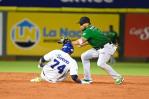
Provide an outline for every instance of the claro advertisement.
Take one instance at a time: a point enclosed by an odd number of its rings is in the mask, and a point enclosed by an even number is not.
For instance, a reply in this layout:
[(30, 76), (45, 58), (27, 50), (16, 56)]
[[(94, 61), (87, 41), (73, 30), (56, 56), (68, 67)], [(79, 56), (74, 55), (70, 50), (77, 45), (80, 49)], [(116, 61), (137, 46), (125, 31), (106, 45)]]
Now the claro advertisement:
[[(92, 23), (99, 28), (104, 31), (108, 31), (109, 29), (109, 25), (113, 25), (115, 31), (118, 32), (119, 28), (119, 15), (115, 14), (90, 14), (70, 13), (28, 13), (14, 12), (10, 12), (9, 14), (8, 12), (7, 35), (7, 55), (34, 55), (36, 56), (43, 55), (52, 50), (61, 48), (62, 46), (57, 43), (61, 36), (65, 36), (70, 38), (73, 40), (79, 39), (81, 35), (80, 32), (80, 27), (77, 23), (82, 16), (86, 16), (90, 17)], [(90, 47), (91, 46), (88, 46), (80, 48), (75, 46), (75, 50), (73, 56), (79, 56), (80, 58), (81, 53), (89, 49)]]
[(126, 17), (126, 22), (125, 27), (126, 27), (125, 31), (126, 29), (125, 36), (125, 44), (124, 48), (125, 46), (124, 53), (125, 57), (138, 57), (138, 58), (142, 57), (144, 58), (149, 57), (149, 14), (127, 14)]
[(3, 23), (2, 18), (2, 13), (0, 11), (0, 57), (2, 54), (2, 49), (3, 45), (1, 44), (3, 44), (2, 39), (2, 27), (3, 29), (2, 25), (2, 21)]

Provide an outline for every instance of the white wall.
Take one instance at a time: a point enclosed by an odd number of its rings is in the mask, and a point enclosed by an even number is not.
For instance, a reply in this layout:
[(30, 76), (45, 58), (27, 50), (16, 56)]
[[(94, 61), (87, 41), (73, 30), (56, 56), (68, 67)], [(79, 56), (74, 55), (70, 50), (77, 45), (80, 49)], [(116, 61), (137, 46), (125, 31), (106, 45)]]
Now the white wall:
[(2, 38), (2, 27), (3, 29), (2, 24), (3, 20), (2, 19), (2, 13), (0, 11), (0, 57), (2, 54), (2, 45), (3, 47), (2, 43), (3, 45)]

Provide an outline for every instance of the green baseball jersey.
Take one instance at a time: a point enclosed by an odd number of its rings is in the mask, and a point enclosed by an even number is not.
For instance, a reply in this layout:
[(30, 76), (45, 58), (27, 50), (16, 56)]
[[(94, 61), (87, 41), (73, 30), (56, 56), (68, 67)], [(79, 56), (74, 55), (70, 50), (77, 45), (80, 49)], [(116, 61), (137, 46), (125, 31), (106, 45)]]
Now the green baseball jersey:
[(97, 28), (91, 25), (90, 25), (85, 29), (83, 30), (82, 37), (86, 39), (91, 46), (96, 49), (103, 48), (103, 47), (106, 43), (110, 42), (110, 40), (107, 36), (103, 35), (105, 34), (103, 33)]
[(117, 33), (115, 32), (108, 32), (104, 33), (111, 41), (113, 44), (116, 44), (117, 40)]

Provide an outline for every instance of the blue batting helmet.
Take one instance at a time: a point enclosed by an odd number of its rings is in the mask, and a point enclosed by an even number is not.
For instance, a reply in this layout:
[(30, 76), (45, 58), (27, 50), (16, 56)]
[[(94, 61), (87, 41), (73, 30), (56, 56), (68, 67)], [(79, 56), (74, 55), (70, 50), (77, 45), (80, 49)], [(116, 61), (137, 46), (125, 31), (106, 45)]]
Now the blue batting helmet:
[(61, 50), (69, 54), (72, 54), (74, 51), (73, 44), (72, 46), (71, 42), (66, 42), (68, 43), (64, 44)]

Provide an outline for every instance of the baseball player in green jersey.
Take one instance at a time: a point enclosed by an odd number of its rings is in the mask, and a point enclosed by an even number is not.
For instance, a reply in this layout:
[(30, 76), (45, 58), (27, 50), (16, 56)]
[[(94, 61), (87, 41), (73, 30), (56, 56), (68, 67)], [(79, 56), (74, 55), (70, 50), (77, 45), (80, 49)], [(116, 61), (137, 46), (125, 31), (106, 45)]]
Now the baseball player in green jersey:
[[(113, 46), (116, 50), (118, 47), (118, 39), (117, 32), (115, 32), (112, 25), (109, 26), (109, 31), (108, 32), (104, 32), (104, 36), (105, 35), (110, 39), (113, 44)], [(115, 59), (113, 55), (111, 55), (110, 60), (111, 65), (112, 64), (115, 63)]]
[(106, 36), (110, 39), (113, 44), (117, 45), (118, 43), (118, 38), (117, 33), (113, 30), (113, 26), (111, 25), (108, 27), (110, 28), (108, 32), (105, 33)]
[(98, 58), (97, 63), (97, 65), (107, 72), (110, 76), (111, 75), (115, 82), (115, 84), (121, 84), (123, 82), (124, 78), (118, 73), (109, 65), (107, 63), (112, 55), (113, 55), (116, 49), (114, 49), (113, 45), (110, 39), (106, 36), (105, 36), (103, 32), (97, 28), (95, 26), (91, 25), (90, 19), (88, 17), (84, 16), (85, 17), (81, 17), (79, 22), (81, 31), (82, 31), (82, 37), (77, 40), (72, 42), (73, 45), (85, 46), (87, 44), (91, 45), (92, 47), (92, 48), (83, 53), (82, 52), (81, 58), (84, 70), (84, 77), (83, 81), (89, 82), (92, 83), (92, 80), (90, 72), (90, 59), (97, 58)]

